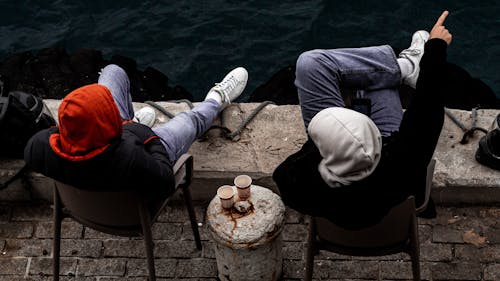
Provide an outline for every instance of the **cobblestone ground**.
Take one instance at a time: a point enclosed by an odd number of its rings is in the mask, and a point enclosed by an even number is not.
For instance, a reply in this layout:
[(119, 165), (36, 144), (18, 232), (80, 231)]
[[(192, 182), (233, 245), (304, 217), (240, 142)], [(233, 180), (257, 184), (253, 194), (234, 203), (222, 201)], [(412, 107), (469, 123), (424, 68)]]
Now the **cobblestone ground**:
[[(439, 207), (437, 219), (429, 220), (419, 219), (422, 277), (426, 280), (500, 280), (500, 208), (492, 207), (471, 208)], [(66, 218), (63, 223), (61, 253), (61, 280), (90, 281), (131, 281), (146, 280), (147, 273), (145, 255), (142, 240), (106, 235), (84, 227)], [(52, 209), (48, 203), (0, 202), (0, 281), (35, 280), (51, 280), (52, 260)], [(213, 246), (205, 223), (200, 227), (204, 248), (200, 251), (196, 250), (186, 210), (180, 202), (172, 202), (154, 225), (153, 233), (155, 240), (155, 260), (158, 280), (183, 280), (200, 281), (217, 280), (217, 269)], [(355, 258), (324, 252), (315, 258), (315, 280), (411, 280), (411, 266), (407, 254), (401, 254), (372, 258)], [(283, 233), (284, 244), (283, 253), (283, 280), (299, 280), (303, 277), (304, 258), (308, 219), (293, 210), (287, 210), (286, 224)], [(204, 222), (204, 215), (207, 204), (199, 201), (196, 206), (198, 220)]]

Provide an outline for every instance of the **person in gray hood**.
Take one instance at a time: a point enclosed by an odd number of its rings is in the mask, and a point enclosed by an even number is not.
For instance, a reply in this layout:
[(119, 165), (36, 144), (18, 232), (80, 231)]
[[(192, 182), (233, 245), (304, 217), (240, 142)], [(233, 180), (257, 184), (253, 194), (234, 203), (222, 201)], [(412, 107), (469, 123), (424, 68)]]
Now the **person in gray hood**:
[[(449, 11), (444, 11), (429, 32), (421, 30), (414, 33), (411, 45), (397, 56), (389, 45), (368, 47), (309, 51), (301, 54), (297, 60), (295, 84), (297, 88), (304, 122), (309, 138), (300, 151), (290, 156), (276, 168), (273, 174), (285, 204), (303, 213), (324, 217), (348, 229), (357, 229), (378, 223), (391, 208), (411, 195), (415, 195), (417, 206), (424, 200), (426, 168), (432, 157), (444, 122), (444, 101), (448, 94), (446, 84), (454, 82), (448, 77), (449, 68), (446, 58), (446, 51), (452, 40), (451, 33), (443, 26)], [(404, 114), (399, 95), (398, 88), (403, 83), (415, 89), (415, 94)], [(346, 88), (356, 90), (363, 99), (355, 100), (351, 109), (346, 107), (341, 91)], [(432, 201), (422, 216), (432, 217), (436, 215)]]

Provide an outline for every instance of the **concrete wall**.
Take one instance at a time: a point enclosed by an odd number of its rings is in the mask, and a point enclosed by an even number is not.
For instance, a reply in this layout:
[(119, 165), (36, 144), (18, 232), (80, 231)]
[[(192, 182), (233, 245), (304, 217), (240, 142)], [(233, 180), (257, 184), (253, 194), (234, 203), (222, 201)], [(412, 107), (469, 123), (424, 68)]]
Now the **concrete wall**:
[[(268, 105), (245, 128), (237, 140), (230, 140), (224, 137), (223, 131), (219, 129), (210, 130), (204, 137), (193, 144), (189, 152), (194, 155), (194, 166), (193, 198), (201, 200), (208, 200), (214, 196), (216, 188), (223, 184), (231, 184), (234, 177), (239, 174), (248, 174), (253, 178), (255, 183), (277, 190), (271, 177), (275, 167), (291, 154), (297, 151), (306, 140), (305, 128), (302, 122), (299, 105), (282, 106)], [(493, 170), (479, 164), (474, 158), (477, 143), (484, 134), (478, 131), (468, 144), (463, 145), (459, 143), (463, 134), (462, 130), (446, 117), (445, 123), (435, 155), (437, 163), (433, 181), (433, 197), (438, 203), (447, 204), (469, 203), (474, 204), (493, 204), (500, 203), (500, 171)], [(51, 195), (51, 181), (39, 174), (33, 173), (28, 178), (30, 194), (27, 194), (25, 185), (18, 183), (0, 192), (0, 200), (12, 198), (42, 198), (49, 199)], [(258, 103), (231, 104), (214, 124), (226, 127), (233, 131), (258, 107)], [(499, 111), (493, 110), (479, 110), (477, 126), (489, 128)], [(179, 104), (163, 102), (158, 103), (174, 114), (190, 108), (186, 103)], [(471, 111), (452, 110), (452, 113), (456, 116), (468, 127), (471, 123)], [(0, 176), (10, 173), (14, 164), (11, 160), (0, 164)], [(60, 100), (45, 100), (54, 116), (56, 116)], [(157, 125), (168, 121), (168, 117), (157, 111)], [(146, 105), (142, 103), (133, 103), (136, 110)]]

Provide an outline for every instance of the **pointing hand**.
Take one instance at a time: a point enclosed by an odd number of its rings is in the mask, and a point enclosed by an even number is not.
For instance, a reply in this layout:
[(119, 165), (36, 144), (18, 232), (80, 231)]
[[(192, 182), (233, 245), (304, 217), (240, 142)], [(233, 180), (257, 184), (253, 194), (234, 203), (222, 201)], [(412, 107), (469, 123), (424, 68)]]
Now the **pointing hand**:
[(444, 11), (438, 19), (434, 26), (433, 27), (430, 33), (429, 39), (436, 38), (442, 39), (443, 40), (449, 45), (450, 45), (452, 40), (452, 36), (450, 32), (447, 30), (443, 24), (449, 13), (448, 11)]

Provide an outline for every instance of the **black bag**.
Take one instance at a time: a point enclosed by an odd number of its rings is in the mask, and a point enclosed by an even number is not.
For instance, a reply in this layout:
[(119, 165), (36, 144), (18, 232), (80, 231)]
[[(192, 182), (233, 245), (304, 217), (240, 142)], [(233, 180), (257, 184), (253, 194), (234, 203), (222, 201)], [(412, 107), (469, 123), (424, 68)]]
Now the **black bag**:
[(489, 132), (483, 137), (480, 140), (476, 152), (475, 157), (478, 162), (493, 169), (500, 170), (500, 114), (498, 114), (495, 119), (496, 125), (494, 129)]
[(45, 106), (42, 99), (31, 94), (18, 91), (10, 92), (7, 97), (0, 97), (0, 157), (23, 159), (24, 148), (29, 139), (36, 133), (41, 130), (56, 125), (55, 121), (48, 110), (44, 110)]

